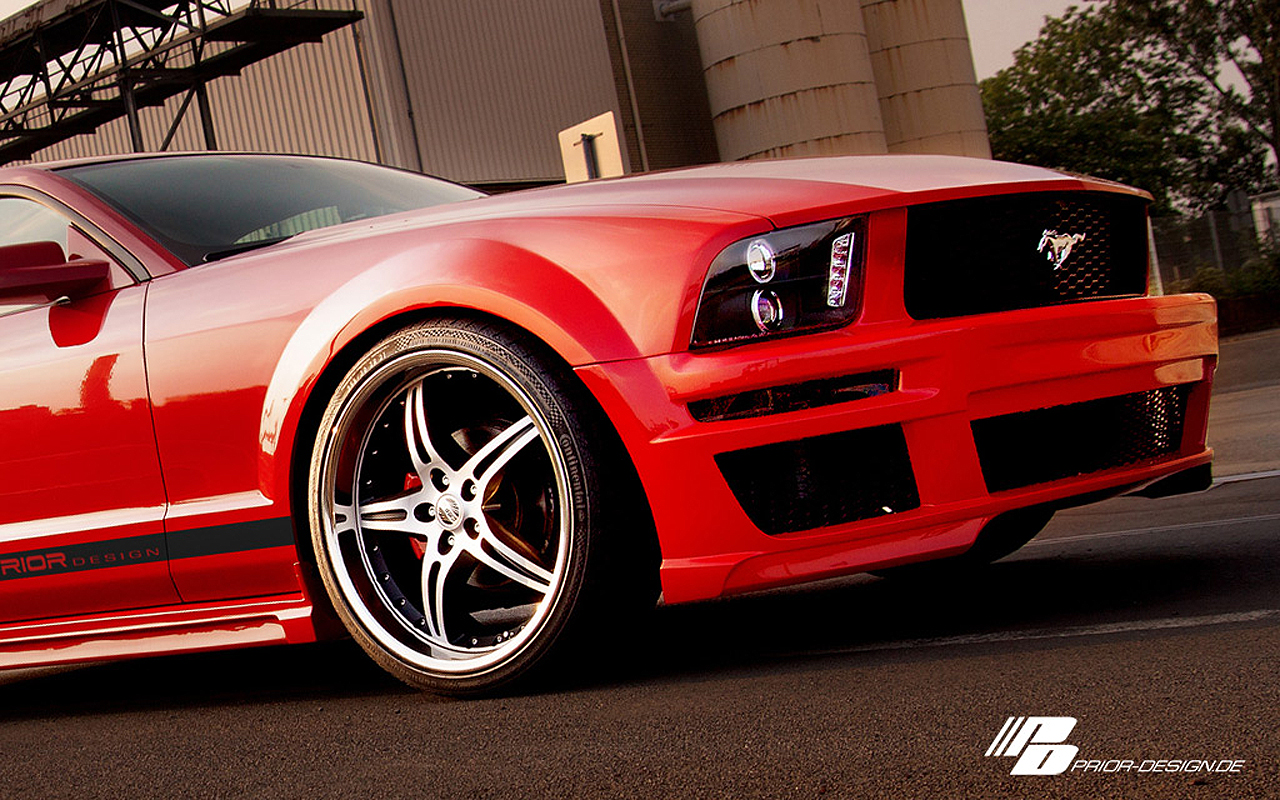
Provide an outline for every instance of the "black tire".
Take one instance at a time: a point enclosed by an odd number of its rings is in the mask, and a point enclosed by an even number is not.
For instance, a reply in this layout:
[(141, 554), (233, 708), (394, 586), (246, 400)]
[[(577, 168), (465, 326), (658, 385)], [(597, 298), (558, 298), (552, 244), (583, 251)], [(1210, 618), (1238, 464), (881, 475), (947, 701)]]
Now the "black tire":
[(963, 578), (993, 562), (1011, 554), (1029, 542), (1047, 526), (1054, 513), (1053, 506), (1034, 506), (1004, 513), (992, 519), (980, 532), (972, 547), (960, 555), (872, 571), (871, 574), (884, 578), (903, 579), (940, 579)]
[(414, 687), (443, 694), (472, 695), (502, 689), (539, 672), (611, 610), (652, 608), (657, 596), (656, 545), (636, 509), (638, 485), (613, 431), (568, 369), (535, 339), (501, 325), (463, 318), (422, 323), (391, 334), (358, 360), (339, 384), (323, 414), (309, 469), (308, 518), (320, 573), (338, 616), (356, 641), (386, 670)]

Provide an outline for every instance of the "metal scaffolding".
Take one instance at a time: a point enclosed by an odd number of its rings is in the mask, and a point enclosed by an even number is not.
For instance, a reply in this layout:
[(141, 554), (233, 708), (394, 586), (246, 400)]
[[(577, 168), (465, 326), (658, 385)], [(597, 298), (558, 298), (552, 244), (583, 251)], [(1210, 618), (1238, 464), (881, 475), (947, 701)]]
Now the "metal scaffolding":
[(162, 105), (171, 97), (185, 94), (158, 150), (167, 150), (193, 100), (199, 112), (206, 148), (218, 148), (205, 85), (217, 78), (238, 74), (244, 67), (303, 43), (319, 42), (323, 36), (363, 18), (356, 8), (326, 8), (320, 0), (47, 0), (0, 23), (0, 164), (23, 159), (55, 143), (96, 130), (101, 125), (125, 116), (134, 151), (146, 151), (138, 109)]

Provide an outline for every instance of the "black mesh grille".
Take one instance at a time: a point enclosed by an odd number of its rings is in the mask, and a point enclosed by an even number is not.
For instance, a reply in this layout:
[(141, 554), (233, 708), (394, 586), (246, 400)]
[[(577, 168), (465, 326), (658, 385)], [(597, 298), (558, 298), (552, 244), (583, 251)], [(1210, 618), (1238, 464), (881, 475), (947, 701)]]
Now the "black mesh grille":
[(972, 421), (972, 429), (987, 489), (992, 493), (1143, 462), (1175, 454), (1180, 448), (1190, 385), (1184, 385)]
[[(1133, 196), (1103, 192), (1051, 192), (994, 196), (920, 205), (909, 209), (905, 270), (905, 300), (908, 313), (917, 320), (1045, 306), (1089, 299), (1141, 295), (1146, 291), (1147, 255), (1145, 200)], [(1067, 240), (1061, 237), (1073, 237), (1066, 253)]]
[(891, 425), (774, 444), (716, 455), (716, 462), (739, 503), (753, 523), (767, 534), (779, 534), (835, 525), (918, 508), (920, 502), (901, 426)]
[(705, 422), (739, 419), (828, 406), (882, 395), (894, 391), (898, 383), (897, 373), (891, 369), (779, 386), (708, 399), (689, 402), (690, 411), (695, 420)]

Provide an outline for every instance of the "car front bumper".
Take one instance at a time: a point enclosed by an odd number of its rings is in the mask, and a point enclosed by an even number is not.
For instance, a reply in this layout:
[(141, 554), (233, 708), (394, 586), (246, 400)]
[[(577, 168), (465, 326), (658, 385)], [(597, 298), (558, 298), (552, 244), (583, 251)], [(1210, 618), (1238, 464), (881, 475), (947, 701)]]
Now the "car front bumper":
[[(963, 553), (991, 517), (1012, 509), (1125, 491), (1212, 462), (1205, 440), (1211, 383), (1217, 357), (1216, 309), (1211, 298), (1200, 294), (1098, 301), (923, 322), (900, 319), (861, 322), (841, 330), (710, 352), (673, 354), (583, 366), (576, 370), (614, 423), (635, 464), (651, 506), (662, 550), (662, 582), (666, 602), (682, 602)], [(801, 530), (767, 533), (753, 522), (717, 462), (717, 455), (846, 432), (900, 426), (919, 505), (902, 511), (888, 504), (871, 517)], [(1056, 407), (1098, 408), (1091, 401), (1159, 390), (1175, 386), (1185, 402), (1173, 441), (1158, 454), (1120, 454), (1115, 465), (1009, 488), (991, 488), (990, 464), (984, 477), (973, 421)], [(895, 391), (823, 407), (713, 422), (695, 422), (688, 405), (693, 401), (841, 376), (887, 370), (899, 374)], [(883, 453), (852, 450), (839, 457), (864, 475), (879, 468)], [(1052, 462), (1063, 443), (1048, 430), (1049, 446), (1036, 458)], [(763, 457), (756, 487), (768, 485), (772, 465)], [(791, 476), (780, 475), (779, 486), (795, 487)]]

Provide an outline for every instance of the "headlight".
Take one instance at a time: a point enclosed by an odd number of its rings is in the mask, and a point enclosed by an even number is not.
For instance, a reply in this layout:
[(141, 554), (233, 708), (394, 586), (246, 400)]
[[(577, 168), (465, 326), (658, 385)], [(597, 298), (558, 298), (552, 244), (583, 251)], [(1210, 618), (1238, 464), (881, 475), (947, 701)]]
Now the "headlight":
[(692, 347), (739, 342), (844, 325), (853, 319), (859, 310), (865, 249), (866, 217), (855, 217), (781, 230), (735, 242), (715, 257), (705, 280), (695, 320)]

